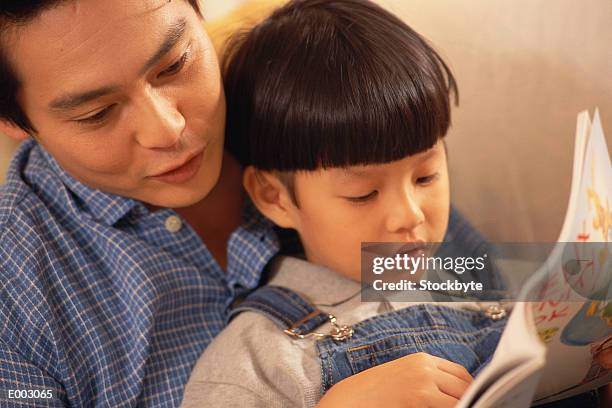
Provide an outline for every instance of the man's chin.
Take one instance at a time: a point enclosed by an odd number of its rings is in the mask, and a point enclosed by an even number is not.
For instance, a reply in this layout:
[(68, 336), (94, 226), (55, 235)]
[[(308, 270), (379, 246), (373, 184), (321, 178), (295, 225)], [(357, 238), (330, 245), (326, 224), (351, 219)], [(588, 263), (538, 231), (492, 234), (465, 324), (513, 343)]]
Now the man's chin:
[(168, 183), (161, 181), (156, 181), (147, 187), (147, 191), (144, 191), (141, 199), (144, 203), (158, 207), (173, 208), (180, 208), (189, 207), (197, 204), (209, 196), (218, 182), (219, 176), (213, 177), (204, 171), (207, 169), (201, 169), (197, 175), (187, 182), (178, 184)]
[(211, 189), (192, 191), (167, 191), (165, 194), (161, 191), (153, 197), (147, 197), (140, 200), (146, 205), (161, 208), (183, 208), (195, 205), (202, 201), (210, 192), (212, 188)]

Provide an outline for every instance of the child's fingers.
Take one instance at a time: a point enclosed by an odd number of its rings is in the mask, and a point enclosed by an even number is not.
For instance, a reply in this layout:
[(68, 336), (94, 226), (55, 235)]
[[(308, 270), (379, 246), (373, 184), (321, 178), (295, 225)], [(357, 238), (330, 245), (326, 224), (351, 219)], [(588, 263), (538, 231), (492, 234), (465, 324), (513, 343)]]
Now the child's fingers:
[(454, 375), (447, 372), (442, 371), (435, 381), (438, 388), (441, 392), (448, 396), (452, 397), (457, 400), (461, 398), (469, 386), (469, 382), (464, 381), (464, 380)]
[(458, 401), (458, 398), (453, 397), (444, 393), (440, 392), (428, 399), (428, 406), (439, 408), (450, 408), (455, 407)]
[(595, 358), (599, 365), (603, 367), (603, 368), (610, 369), (612, 368), (612, 345), (609, 345), (608, 347), (601, 350), (595, 355)]
[(473, 381), (472, 377), (466, 369), (466, 368), (459, 364), (440, 358), (436, 357), (436, 365), (438, 369), (445, 372), (453, 375), (459, 378), (464, 381), (469, 385)]

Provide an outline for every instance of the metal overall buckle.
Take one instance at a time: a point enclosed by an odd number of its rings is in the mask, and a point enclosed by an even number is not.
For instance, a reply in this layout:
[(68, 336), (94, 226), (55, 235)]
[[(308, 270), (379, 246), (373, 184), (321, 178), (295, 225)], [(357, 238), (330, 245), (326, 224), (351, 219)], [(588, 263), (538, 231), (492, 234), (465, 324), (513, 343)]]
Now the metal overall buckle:
[[(507, 311), (504, 302), (496, 302), (498, 303), (491, 304), (483, 308), (484, 314), (492, 320), (495, 321), (501, 320), (507, 316)], [(484, 306), (479, 303), (482, 308)]]
[(303, 339), (311, 337), (318, 338), (331, 337), (335, 341), (343, 341), (348, 339), (352, 337), (354, 331), (351, 325), (339, 325), (335, 316), (329, 313), (328, 318), (331, 328), (330, 332), (326, 334), (325, 333), (311, 332), (305, 334), (301, 334), (296, 331), (297, 327), (293, 327), (284, 330), (284, 333), (294, 338)]

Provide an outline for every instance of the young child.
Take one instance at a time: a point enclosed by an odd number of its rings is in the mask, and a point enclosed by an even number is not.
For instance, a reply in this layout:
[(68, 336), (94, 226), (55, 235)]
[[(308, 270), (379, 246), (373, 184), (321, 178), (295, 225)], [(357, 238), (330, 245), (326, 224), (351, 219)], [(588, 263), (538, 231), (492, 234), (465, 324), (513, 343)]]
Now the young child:
[[(494, 321), (481, 312), (429, 304), (360, 301), (360, 245), (362, 241), (415, 243), (438, 242), (460, 239), (476, 247), (483, 242), (450, 206), (447, 160), (443, 139), (450, 124), (450, 97), (457, 92), (454, 77), (436, 52), (415, 32), (395, 16), (366, 0), (307, 0), (290, 2), (233, 43), (224, 66), (228, 109), (227, 147), (244, 167), (244, 187), (259, 210), (278, 226), (298, 232), (305, 259), (284, 256), (272, 268), (269, 285), (251, 294), (234, 312), (235, 318), (204, 353), (193, 372), (185, 393), (184, 406), (288, 407), (293, 406), (453, 406), (471, 382), (471, 375), (481, 369), (495, 348), (505, 321)], [(329, 314), (336, 316), (336, 336), (330, 336)]]

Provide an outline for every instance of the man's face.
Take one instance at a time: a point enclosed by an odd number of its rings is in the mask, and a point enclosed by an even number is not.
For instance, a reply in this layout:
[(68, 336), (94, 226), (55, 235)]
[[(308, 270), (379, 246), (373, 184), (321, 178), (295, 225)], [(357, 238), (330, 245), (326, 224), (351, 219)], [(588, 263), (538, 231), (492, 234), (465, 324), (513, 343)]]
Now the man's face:
[(294, 180), (295, 191), (299, 207), (291, 207), (290, 212), (293, 223), (301, 238), (308, 260), (327, 267), (355, 280), (360, 279), (360, 242), (395, 242), (399, 243), (430, 242), (442, 242), (447, 227), (449, 212), (449, 187), (446, 156), (444, 146), (440, 140), (432, 149), (394, 162), (377, 165), (353, 166), (346, 169), (331, 169), (296, 173)]
[(217, 58), (198, 15), (185, 0), (75, 0), (46, 11), (26, 25), (16, 29), (9, 40), (10, 59), (23, 85), (18, 99), (36, 130), (35, 137), (73, 177), (91, 187), (165, 207), (179, 207), (192, 204), (202, 199), (216, 183), (220, 170), (223, 147), (225, 104)]

